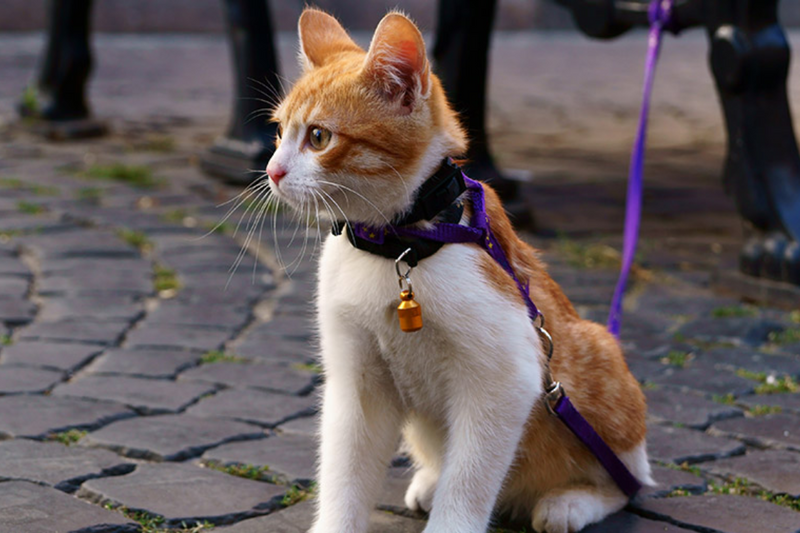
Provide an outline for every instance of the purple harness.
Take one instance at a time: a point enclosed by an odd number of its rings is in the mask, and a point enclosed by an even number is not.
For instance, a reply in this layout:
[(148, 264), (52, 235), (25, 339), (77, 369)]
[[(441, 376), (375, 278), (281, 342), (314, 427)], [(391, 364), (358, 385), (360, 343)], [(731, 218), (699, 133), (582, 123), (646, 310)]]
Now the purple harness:
[[(562, 421), (578, 439), (582, 441), (595, 456), (623, 492), (629, 497), (633, 497), (642, 486), (580, 413), (576, 410), (560, 384), (552, 380), (549, 369), (549, 361), (553, 351), (552, 339), (543, 327), (545, 319), (529, 296), (527, 283), (522, 283), (516, 275), (490, 227), (490, 220), (486, 212), (483, 187), (480, 183), (464, 176), (471, 202), (473, 212), (469, 226), (450, 223), (438, 223), (429, 229), (420, 229), (412, 227), (391, 227), (390, 233), (402, 238), (413, 238), (446, 243), (475, 243), (482, 247), (514, 280), (526, 305), (529, 317), (544, 341), (548, 341), (548, 363), (546, 367), (545, 384), (548, 409)], [(353, 228), (354, 232), (363, 238), (368, 238), (376, 244), (381, 244), (387, 232), (361, 225), (355, 224)]]

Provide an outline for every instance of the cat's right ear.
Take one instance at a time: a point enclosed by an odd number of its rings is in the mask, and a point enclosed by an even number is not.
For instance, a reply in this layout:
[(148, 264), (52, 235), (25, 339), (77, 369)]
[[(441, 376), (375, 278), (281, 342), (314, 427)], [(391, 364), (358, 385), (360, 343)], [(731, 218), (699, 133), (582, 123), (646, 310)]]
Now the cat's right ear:
[(357, 51), (362, 49), (349, 37), (346, 31), (334, 17), (320, 10), (312, 8), (306, 8), (301, 15), (298, 24), (298, 30), (300, 38), (300, 51), (301, 65), (307, 71), (324, 65), (327, 60), (340, 52), (349, 51)]

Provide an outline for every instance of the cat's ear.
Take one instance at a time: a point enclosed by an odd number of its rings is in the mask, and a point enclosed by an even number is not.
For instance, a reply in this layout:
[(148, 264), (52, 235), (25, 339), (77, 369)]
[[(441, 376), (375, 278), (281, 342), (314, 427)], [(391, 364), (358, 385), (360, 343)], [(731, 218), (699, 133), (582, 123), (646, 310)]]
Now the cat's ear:
[(358, 51), (362, 49), (349, 37), (346, 31), (334, 17), (320, 10), (312, 8), (306, 8), (301, 15), (298, 24), (298, 30), (300, 38), (301, 62), (305, 70), (311, 70), (324, 65), (327, 60), (340, 52), (349, 51)]
[(386, 97), (399, 105), (404, 112), (411, 112), (421, 99), (427, 98), (430, 93), (430, 66), (427, 58), (424, 40), (419, 30), (414, 23), (402, 14), (393, 12), (386, 15), (379, 24), (372, 39), (366, 60), (364, 71), (372, 80)]

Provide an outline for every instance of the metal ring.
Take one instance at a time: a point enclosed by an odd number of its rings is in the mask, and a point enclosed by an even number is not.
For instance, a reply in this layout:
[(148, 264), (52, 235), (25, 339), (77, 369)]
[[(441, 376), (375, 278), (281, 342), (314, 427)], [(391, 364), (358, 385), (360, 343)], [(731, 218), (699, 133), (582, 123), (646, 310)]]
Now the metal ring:
[(536, 326), (535, 328), (539, 334), (542, 339), (548, 342), (547, 356), (547, 360), (550, 361), (552, 357), (554, 350), (554, 344), (553, 340), (551, 336), (544, 327)]
[[(535, 328), (544, 328), (545, 326), (545, 317), (543, 313), (539, 312), (538, 312), (537, 316), (532, 321)], [(537, 325), (537, 319), (539, 323)]]
[(400, 272), (400, 263), (406, 255), (412, 252), (412, 248), (409, 247), (396, 259), (395, 264), (395, 269), (397, 274), (400, 279), (404, 278), (408, 279), (409, 276), (413, 268), (409, 265), (407, 270), (404, 274)]

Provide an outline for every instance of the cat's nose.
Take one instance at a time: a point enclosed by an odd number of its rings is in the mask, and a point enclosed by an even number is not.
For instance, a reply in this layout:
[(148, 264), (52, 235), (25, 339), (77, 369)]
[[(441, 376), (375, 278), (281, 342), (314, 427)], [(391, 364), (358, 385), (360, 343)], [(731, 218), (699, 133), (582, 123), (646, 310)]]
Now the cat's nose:
[(270, 178), (276, 185), (286, 176), (287, 172), (285, 168), (281, 165), (272, 161), (271, 160), (267, 167), (266, 171)]

